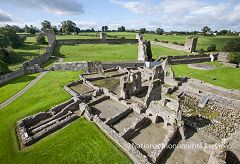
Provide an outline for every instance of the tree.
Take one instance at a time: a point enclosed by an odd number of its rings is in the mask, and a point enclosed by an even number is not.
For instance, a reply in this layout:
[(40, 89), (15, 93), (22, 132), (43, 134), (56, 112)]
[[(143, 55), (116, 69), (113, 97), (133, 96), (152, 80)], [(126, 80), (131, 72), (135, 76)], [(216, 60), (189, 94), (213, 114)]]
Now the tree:
[(222, 30), (218, 32), (217, 35), (226, 35), (228, 32), (228, 30)]
[(29, 32), (30, 34), (34, 34), (39, 30), (35, 27), (32, 26), (32, 24), (29, 28)]
[[(9, 72), (8, 64), (5, 62), (1, 60), (0, 61), (0, 75), (1, 75), (5, 74)], [(0, 53), (1, 53), (1, 52), (0, 51)]]
[(156, 32), (158, 35), (162, 35), (164, 31), (163, 29), (159, 28), (158, 29), (157, 27)]
[(11, 27), (0, 27), (0, 34), (5, 35), (7, 38), (8, 36), (8, 38), (10, 42), (10, 46), (14, 48), (18, 47), (19, 46), (23, 43), (23, 40), (18, 36), (20, 35), (17, 35), (15, 30), (10, 26)]
[(240, 52), (230, 52), (229, 54), (228, 52), (227, 60), (228, 58), (229, 62), (233, 63), (238, 64), (240, 63)]
[(118, 27), (118, 31), (121, 32), (125, 32), (126, 30), (124, 26), (120, 26), (122, 27)]
[(46, 20), (42, 21), (44, 22), (41, 22), (42, 28), (41, 29), (42, 31), (46, 31), (46, 29), (50, 29), (52, 26), (51, 27), (51, 22), (50, 22)]
[(45, 44), (46, 42), (45, 36), (41, 34), (37, 36), (36, 39), (36, 43), (39, 44)]
[(76, 26), (75, 31), (77, 34), (81, 31), (79, 27), (77, 27)]
[(211, 29), (207, 26), (206, 26), (201, 29), (204, 35), (205, 37), (206, 35), (206, 33), (211, 31)]
[(147, 29), (146, 31), (146, 28), (141, 28), (139, 31), (140, 34), (142, 34), (146, 33)]
[(102, 31), (104, 32), (108, 31), (108, 26), (102, 26)]
[(216, 51), (216, 45), (214, 44), (212, 44), (207, 48), (208, 52)]
[(9, 38), (2, 34), (0, 34), (0, 48), (8, 48), (6, 47), (10, 46), (10, 42)]
[(227, 43), (225, 47), (224, 46), (223, 51), (228, 52), (240, 52), (240, 39), (238, 38), (233, 40), (232, 40), (228, 42)]
[(75, 32), (76, 24), (70, 20), (65, 21), (61, 22), (62, 27), (61, 25), (61, 30), (64, 34), (65, 33)]

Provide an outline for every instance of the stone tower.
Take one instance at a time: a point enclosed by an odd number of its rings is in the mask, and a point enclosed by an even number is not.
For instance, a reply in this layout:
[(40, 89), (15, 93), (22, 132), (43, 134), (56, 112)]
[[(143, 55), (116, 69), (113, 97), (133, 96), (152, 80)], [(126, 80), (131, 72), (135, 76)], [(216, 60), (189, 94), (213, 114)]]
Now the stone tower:
[(52, 29), (47, 29), (46, 32), (46, 34), (48, 41), (49, 46), (51, 47), (56, 40), (55, 33)]
[(188, 37), (186, 42), (185, 45), (185, 50), (192, 52), (195, 52), (196, 50), (198, 38), (198, 36), (194, 37)]

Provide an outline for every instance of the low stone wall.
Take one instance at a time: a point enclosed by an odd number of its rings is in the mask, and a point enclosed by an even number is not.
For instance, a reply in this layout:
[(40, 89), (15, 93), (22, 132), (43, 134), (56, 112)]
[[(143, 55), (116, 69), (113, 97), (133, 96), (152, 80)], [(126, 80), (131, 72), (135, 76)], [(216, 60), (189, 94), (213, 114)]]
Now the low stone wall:
[[(85, 61), (80, 61), (78, 62), (69, 62), (57, 63), (53, 65), (53, 69), (56, 70), (88, 70), (89, 68), (88, 69), (89, 62)], [(122, 68), (135, 67), (140, 67), (144, 66), (144, 63), (142, 62), (103, 62), (102, 65), (103, 69), (110, 69), (115, 68), (119, 66), (124, 67)]]
[[(170, 65), (183, 64), (202, 63), (200, 62), (210, 62), (211, 60), (211, 55), (209, 54), (203, 54), (201, 55), (188, 55), (172, 56), (160, 57), (156, 60), (163, 60), (167, 58), (168, 58), (168, 62)], [(214, 54), (212, 55), (215, 61), (216, 60), (217, 60), (219, 54)]]
[(13, 72), (9, 73), (8, 73), (4, 75), (0, 76), (0, 85), (11, 80), (16, 78), (25, 74), (25, 70), (24, 69), (20, 69)]
[(58, 40), (56, 41), (58, 45), (65, 45), (82, 44), (125, 44), (132, 43), (130, 44), (138, 43), (138, 40), (136, 39), (108, 39), (104, 40), (98, 39), (67, 39), (65, 40)]
[(40, 65), (46, 62), (47, 61), (48, 61), (52, 54), (56, 46), (56, 42), (54, 42), (54, 43), (51, 47), (47, 47), (46, 49), (46, 53), (42, 54), (43, 55), (38, 56), (35, 58), (31, 60), (24, 63), (23, 66), (24, 68), (35, 65), (36, 64)]

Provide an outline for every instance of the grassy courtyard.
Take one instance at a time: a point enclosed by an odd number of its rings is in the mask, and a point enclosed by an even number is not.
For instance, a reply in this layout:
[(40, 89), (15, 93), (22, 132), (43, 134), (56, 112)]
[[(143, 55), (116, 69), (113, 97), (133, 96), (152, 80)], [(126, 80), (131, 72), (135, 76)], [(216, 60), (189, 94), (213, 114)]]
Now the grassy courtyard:
[(57, 72), (48, 72), (41, 80), (28, 91), (12, 103), (0, 111), (0, 146), (0, 163), (132, 163), (119, 149), (115, 147), (95, 125), (86, 121), (83, 119), (78, 120), (60, 131), (46, 138), (26, 149), (21, 152), (18, 148), (18, 144), (15, 132), (16, 121), (30, 115), (37, 113), (41, 111), (45, 111), (58, 104), (69, 99), (71, 97), (63, 89), (64, 85), (79, 78), (79, 71)]
[[(83, 44), (81, 45), (66, 45), (59, 47), (59, 51), (56, 51), (56, 56), (60, 56), (64, 58), (64, 61), (68, 62), (75, 61), (137, 61), (138, 45), (136, 44), (98, 44), (94, 45), (88, 44)], [(171, 49), (160, 46), (156, 46), (152, 46), (153, 57), (156, 58), (160, 55), (162, 56), (173, 55), (184, 55), (188, 54), (188, 53)]]
[(11, 81), (4, 84), (0, 85), (0, 104), (2, 103), (11, 97), (22, 89), (33, 80), (40, 74), (28, 74), (30, 75), (25, 75), (12, 80)]
[[(217, 69), (211, 70), (201, 70), (189, 68), (186, 64), (180, 65), (174, 65), (173, 68), (176, 76), (185, 76), (195, 78), (206, 82), (211, 84), (229, 89), (240, 89), (239, 76), (240, 78), (240, 71), (238, 68), (234, 68), (224, 67), (220, 66), (219, 64), (215, 62), (214, 65), (219, 66)], [(212, 80), (212, 77), (214, 77), (218, 80)]]

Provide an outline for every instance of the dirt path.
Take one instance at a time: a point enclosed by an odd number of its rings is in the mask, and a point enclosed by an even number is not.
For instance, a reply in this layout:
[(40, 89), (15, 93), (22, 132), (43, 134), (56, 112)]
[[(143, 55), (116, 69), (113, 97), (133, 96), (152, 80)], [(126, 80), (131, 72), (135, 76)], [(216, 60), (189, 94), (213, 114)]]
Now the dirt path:
[(24, 88), (20, 91), (7, 100), (1, 104), (0, 105), (0, 110), (2, 109), (14, 101), (19, 97), (26, 92), (41, 79), (47, 72), (46, 70), (45, 72), (43, 72), (35, 79), (31, 82)]
[(151, 41), (151, 44), (154, 45), (158, 45), (169, 48), (182, 51), (188, 52), (190, 51), (187, 51), (184, 47), (184, 46), (172, 44), (171, 43), (167, 43), (159, 42)]

